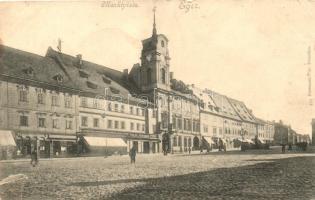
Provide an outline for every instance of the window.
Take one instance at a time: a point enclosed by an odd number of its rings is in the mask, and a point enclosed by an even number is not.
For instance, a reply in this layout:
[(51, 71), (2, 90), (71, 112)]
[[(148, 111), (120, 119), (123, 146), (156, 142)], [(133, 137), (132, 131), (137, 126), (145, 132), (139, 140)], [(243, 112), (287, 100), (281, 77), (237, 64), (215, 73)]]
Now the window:
[(58, 125), (58, 119), (53, 119), (53, 127), (54, 129), (58, 129), (59, 128)]
[(119, 128), (119, 122), (117, 121), (115, 121), (115, 127), (114, 125), (115, 129), (117, 129)]
[(187, 122), (188, 120), (188, 131), (191, 131), (192, 129), (192, 121), (188, 119)]
[(87, 107), (87, 98), (85, 97), (81, 97), (81, 106), (83, 107)]
[(216, 134), (217, 132), (217, 128), (215, 127), (213, 127), (213, 134)]
[(144, 109), (141, 109), (141, 115), (144, 116), (145, 116), (145, 112)]
[(125, 112), (125, 108), (124, 105), (121, 105), (121, 112), (124, 113)]
[(177, 120), (177, 125), (178, 129), (182, 129), (182, 120), (183, 119), (179, 118)]
[(142, 124), (142, 131), (145, 131), (145, 126), (146, 125)]
[(58, 100), (58, 96), (57, 95), (53, 95), (52, 98), (52, 106), (58, 106), (59, 105)]
[(108, 102), (108, 111), (112, 111), (111, 102)]
[(113, 111), (118, 112), (118, 104), (115, 104), (114, 107), (115, 110)]
[(86, 117), (81, 117), (81, 126), (88, 126), (88, 118)]
[(207, 133), (208, 133), (208, 126), (206, 125), (204, 125), (204, 132)]
[(134, 114), (134, 111), (132, 106), (130, 106), (130, 114)]
[(28, 99), (27, 96), (28, 98), (27, 94), (28, 94), (26, 90), (20, 90), (19, 95), (19, 101), (22, 102), (27, 102), (28, 100)]
[(67, 108), (71, 108), (71, 98), (69, 97), (65, 97), (65, 107)]
[(136, 108), (136, 115), (139, 115), (139, 108)]
[(98, 99), (93, 99), (93, 108), (98, 108), (99, 106), (99, 104)]
[(125, 122), (123, 121), (121, 121), (121, 129), (125, 129)]
[(130, 130), (134, 130), (134, 123), (132, 121), (130, 124)]
[(140, 125), (141, 124), (137, 123), (137, 131), (140, 131)]
[(173, 128), (176, 129), (176, 117), (174, 115), (172, 118)]
[(99, 127), (99, 119), (95, 118), (93, 120), (93, 127)]
[(45, 118), (39, 118), (38, 121), (38, 127), (43, 128), (45, 128)]
[(20, 126), (28, 126), (28, 116), (20, 116)]
[(44, 104), (44, 94), (42, 93), (38, 93), (37, 97), (38, 97), (37, 99), (38, 101), (37, 100), (38, 104)]
[(66, 129), (72, 129), (72, 120), (66, 120)]
[(164, 68), (162, 68), (161, 71), (161, 80), (164, 85), (166, 82), (166, 73)]
[(112, 120), (108, 120), (107, 124), (107, 128), (112, 128)]
[(165, 45), (164, 41), (162, 39), (161, 41), (161, 47), (164, 47)]

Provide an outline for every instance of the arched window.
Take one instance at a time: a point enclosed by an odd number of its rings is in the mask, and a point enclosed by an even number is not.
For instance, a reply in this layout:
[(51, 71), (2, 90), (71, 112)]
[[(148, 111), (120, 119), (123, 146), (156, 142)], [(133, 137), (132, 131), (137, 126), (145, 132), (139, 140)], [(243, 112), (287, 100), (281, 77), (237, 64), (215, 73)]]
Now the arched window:
[(164, 68), (162, 68), (161, 71), (161, 79), (163, 84), (167, 83), (166, 82), (166, 73)]
[(147, 84), (150, 84), (152, 80), (151, 77), (151, 70), (149, 67), (147, 70)]

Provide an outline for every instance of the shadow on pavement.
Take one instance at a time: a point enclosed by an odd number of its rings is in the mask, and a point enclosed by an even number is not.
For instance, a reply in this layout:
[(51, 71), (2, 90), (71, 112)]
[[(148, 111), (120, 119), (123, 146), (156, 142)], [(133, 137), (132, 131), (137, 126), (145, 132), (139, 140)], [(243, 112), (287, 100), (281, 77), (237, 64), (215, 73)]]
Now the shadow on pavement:
[(273, 199), (277, 200), (284, 199), (311, 199), (315, 197), (315, 158), (309, 156), (305, 157), (298, 157), (272, 160), (265, 160), (270, 162), (240, 167), (216, 169), (209, 171), (169, 177), (144, 179), (131, 179), (96, 182), (82, 182), (71, 184), (78, 186), (96, 186), (110, 184), (138, 182), (143, 182), (145, 184), (134, 188), (126, 189), (121, 192), (114, 195), (111, 199), (202, 199)]

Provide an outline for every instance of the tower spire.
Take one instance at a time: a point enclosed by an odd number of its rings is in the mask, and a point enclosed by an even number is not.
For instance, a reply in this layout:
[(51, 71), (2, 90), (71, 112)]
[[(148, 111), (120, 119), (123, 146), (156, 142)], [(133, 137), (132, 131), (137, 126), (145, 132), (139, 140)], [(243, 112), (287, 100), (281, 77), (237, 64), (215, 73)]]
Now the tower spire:
[(154, 16), (153, 23), (153, 29), (152, 36), (154, 36), (155, 37), (157, 33), (156, 28), (155, 18), (156, 6), (154, 6), (153, 11)]

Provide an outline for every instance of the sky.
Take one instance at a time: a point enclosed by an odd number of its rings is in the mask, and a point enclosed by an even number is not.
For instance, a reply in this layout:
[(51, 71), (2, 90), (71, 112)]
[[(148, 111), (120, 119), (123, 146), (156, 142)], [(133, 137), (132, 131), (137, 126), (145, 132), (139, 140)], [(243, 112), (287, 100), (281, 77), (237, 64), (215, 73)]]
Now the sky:
[[(157, 32), (165, 35), (169, 38), (170, 70), (174, 72), (174, 77), (183, 81), (188, 84), (194, 84), (201, 88), (208, 88), (225, 95), (245, 102), (248, 107), (253, 110), (254, 116), (267, 120), (283, 120), (299, 133), (306, 134), (311, 134), (311, 119), (315, 117), (314, 106), (309, 105), (307, 72), (309, 67), (313, 67), (315, 60), (315, 1), (289, 0), (263, 0), (259, 1), (249, 0), (230, 0), (222, 1), (192, 0), (184, 5), (189, 5), (193, 8), (188, 11), (183, 8), (182, 0), (157, 0), (153, 1), (133, 0), (138, 7), (106, 7), (100, 2), (14, 2), (0, 3), (0, 37), (3, 44), (12, 47), (45, 56), (48, 46), (56, 49), (58, 38), (62, 39), (62, 52), (72, 55), (82, 54), (83, 59), (113, 68), (118, 70), (129, 69), (136, 63), (140, 62), (140, 57), (142, 45), (141, 41), (151, 36), (152, 32), (153, 15), (152, 8), (156, 5), (156, 16)], [(307, 50), (310, 45), (314, 61), (307, 65), (308, 57)], [(312, 74), (313, 80), (312, 94), (315, 95), (315, 72), (314, 68)]]

